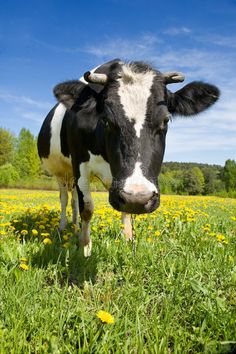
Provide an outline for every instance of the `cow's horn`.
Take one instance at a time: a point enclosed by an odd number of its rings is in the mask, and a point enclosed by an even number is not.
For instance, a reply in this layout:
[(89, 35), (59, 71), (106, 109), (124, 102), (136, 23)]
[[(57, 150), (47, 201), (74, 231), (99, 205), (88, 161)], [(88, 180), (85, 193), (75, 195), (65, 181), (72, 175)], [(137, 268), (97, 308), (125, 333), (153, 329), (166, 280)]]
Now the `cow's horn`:
[(163, 75), (165, 79), (165, 83), (168, 84), (172, 83), (183, 82), (185, 78), (185, 76), (180, 72), (166, 72), (164, 73), (163, 74)]
[(108, 82), (108, 76), (106, 74), (98, 73), (92, 73), (89, 71), (84, 74), (84, 79), (89, 83), (99, 84), (104, 85)]

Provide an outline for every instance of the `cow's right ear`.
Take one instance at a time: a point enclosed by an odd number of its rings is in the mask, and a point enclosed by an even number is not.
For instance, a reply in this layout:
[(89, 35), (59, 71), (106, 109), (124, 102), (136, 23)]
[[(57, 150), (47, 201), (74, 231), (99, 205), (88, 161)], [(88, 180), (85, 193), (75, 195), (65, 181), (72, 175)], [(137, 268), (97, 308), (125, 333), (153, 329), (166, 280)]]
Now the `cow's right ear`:
[(61, 83), (60, 83), (54, 87), (53, 92), (57, 100), (61, 103), (62, 103), (69, 109), (72, 107), (85, 85), (80, 81), (78, 80), (70, 80), (72, 81), (68, 81)]
[(220, 95), (220, 91), (216, 86), (209, 84), (201, 82), (191, 82), (179, 90), (173, 93), (168, 90), (167, 93), (168, 111), (169, 109), (170, 113), (184, 116), (189, 116), (197, 114), (205, 110), (216, 102)]

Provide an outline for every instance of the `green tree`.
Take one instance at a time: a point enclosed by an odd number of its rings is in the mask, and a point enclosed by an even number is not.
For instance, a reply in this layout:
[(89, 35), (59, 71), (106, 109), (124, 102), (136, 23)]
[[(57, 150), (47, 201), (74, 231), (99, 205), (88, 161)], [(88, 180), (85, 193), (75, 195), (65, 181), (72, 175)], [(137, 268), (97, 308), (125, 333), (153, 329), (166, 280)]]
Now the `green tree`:
[(8, 163), (12, 163), (14, 155), (14, 136), (7, 130), (3, 128), (0, 128), (0, 166), (4, 165)]
[(227, 192), (232, 191), (234, 191), (236, 188), (236, 164), (235, 160), (228, 159), (225, 163), (224, 169), (223, 170), (223, 174), (222, 178), (225, 184), (225, 189), (226, 187)]
[(204, 180), (204, 176), (200, 168), (198, 167), (193, 167), (185, 172), (183, 181), (183, 185), (186, 192), (187, 192), (191, 195), (195, 195), (200, 194), (202, 193), (204, 189), (204, 185), (205, 181)]
[(3, 187), (10, 185), (15, 182), (19, 179), (19, 175), (16, 169), (12, 164), (8, 163), (1, 166), (0, 167), (0, 186), (5, 186)]
[(40, 170), (40, 161), (38, 156), (36, 139), (34, 137), (28, 129), (22, 128), (19, 135), (17, 145), (16, 157), (15, 164), (21, 178), (34, 177), (38, 175)]

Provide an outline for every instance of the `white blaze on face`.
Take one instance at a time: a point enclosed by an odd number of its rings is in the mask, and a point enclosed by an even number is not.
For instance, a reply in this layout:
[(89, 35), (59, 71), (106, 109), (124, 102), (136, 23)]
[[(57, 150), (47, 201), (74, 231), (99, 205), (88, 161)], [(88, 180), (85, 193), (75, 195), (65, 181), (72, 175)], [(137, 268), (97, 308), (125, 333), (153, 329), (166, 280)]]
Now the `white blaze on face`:
[(134, 126), (136, 133), (137, 137), (140, 137), (140, 132), (145, 121), (147, 109), (147, 105), (148, 99), (151, 94), (151, 88), (153, 84), (153, 80), (155, 75), (153, 71), (148, 71), (141, 73), (137, 73), (131, 70), (133, 69), (128, 65), (124, 65), (122, 68), (121, 78), (119, 81), (119, 85), (118, 94), (126, 116), (130, 121), (130, 122), (134, 122)]
[[(151, 90), (155, 74), (152, 70), (141, 73), (132, 72), (132, 67), (128, 65), (124, 65), (122, 69), (121, 78), (119, 81), (119, 87), (118, 92), (125, 114), (126, 118), (128, 118), (130, 122), (134, 122), (134, 128), (136, 132), (136, 136), (140, 138), (140, 133), (146, 118), (148, 100), (151, 94)], [(157, 189), (155, 185), (148, 180), (143, 174), (141, 167), (141, 162), (137, 161), (134, 169), (131, 175), (126, 180), (124, 186), (124, 192), (133, 194), (153, 192), (157, 193)]]
[(141, 162), (136, 162), (134, 170), (131, 176), (128, 177), (125, 182), (123, 190), (127, 193), (131, 194), (144, 193), (153, 192), (157, 193), (157, 189), (156, 186), (145, 177), (141, 169)]

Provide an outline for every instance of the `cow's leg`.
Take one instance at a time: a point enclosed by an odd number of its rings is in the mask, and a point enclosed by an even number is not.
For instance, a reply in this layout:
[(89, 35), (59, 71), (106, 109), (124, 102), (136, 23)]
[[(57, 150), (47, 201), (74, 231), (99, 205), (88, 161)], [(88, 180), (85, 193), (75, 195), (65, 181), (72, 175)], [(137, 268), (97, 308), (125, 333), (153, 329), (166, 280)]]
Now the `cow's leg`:
[(78, 186), (79, 208), (81, 219), (81, 231), (79, 237), (79, 244), (84, 247), (84, 256), (87, 257), (91, 255), (92, 246), (92, 242), (90, 236), (90, 221), (92, 217), (94, 208), (93, 202), (89, 185), (90, 175), (90, 171), (87, 163), (82, 163), (80, 166), (80, 176), (77, 183)]
[(68, 187), (66, 182), (58, 178), (58, 182), (59, 186), (60, 194), (61, 214), (59, 230), (61, 231), (65, 229), (67, 224), (66, 212), (66, 208), (68, 203)]
[(78, 195), (76, 185), (73, 185), (72, 190), (71, 206), (72, 208), (72, 222), (75, 228), (75, 231), (77, 231), (78, 227), (78, 216), (79, 208)]
[(122, 216), (123, 232), (125, 237), (127, 241), (132, 240), (133, 236), (132, 230), (131, 215), (132, 214), (129, 214), (122, 212)]

